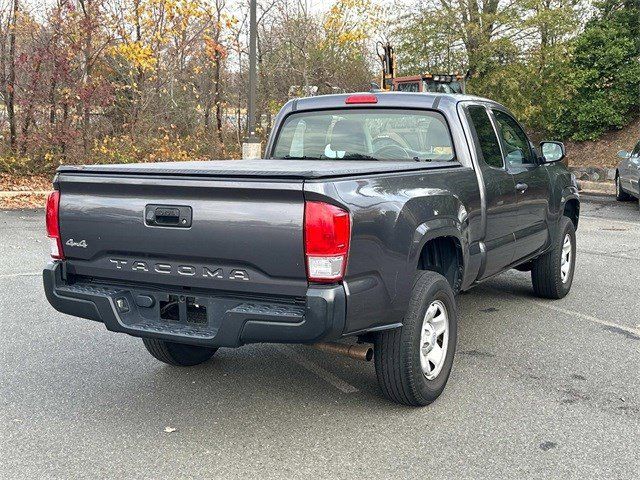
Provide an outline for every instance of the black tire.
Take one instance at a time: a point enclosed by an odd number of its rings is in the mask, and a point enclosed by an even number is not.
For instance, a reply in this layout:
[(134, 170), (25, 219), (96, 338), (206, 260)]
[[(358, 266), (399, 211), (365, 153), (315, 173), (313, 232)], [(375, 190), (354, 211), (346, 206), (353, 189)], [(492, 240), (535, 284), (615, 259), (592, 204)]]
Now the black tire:
[(632, 197), (622, 189), (618, 173), (616, 171), (615, 181), (616, 195), (616, 199), (619, 201), (629, 201)]
[[(545, 254), (534, 260), (531, 275), (534, 293), (539, 297), (553, 299), (558, 299), (562, 298), (568, 294), (571, 288), (575, 269), (576, 249), (576, 244), (575, 227), (572, 221), (567, 217), (563, 216), (560, 221), (557, 237), (552, 240), (553, 244), (552, 249)], [(571, 245), (571, 254), (569, 264), (569, 271), (565, 281), (563, 281), (561, 270), (564, 240), (568, 234)]]
[[(412, 406), (425, 406), (435, 401), (445, 388), (453, 362), (457, 339), (457, 313), (454, 292), (445, 277), (433, 271), (421, 271), (416, 276), (402, 328), (378, 333), (374, 342), (375, 366), (378, 383), (385, 396), (396, 403)], [(430, 305), (438, 300), (445, 307), (448, 320), (448, 335), (447, 348), (440, 372), (432, 379), (428, 379), (423, 372), (421, 365), (421, 336), (425, 315)], [(438, 339), (444, 343), (444, 336)]]
[(217, 350), (217, 348), (204, 347), (170, 342), (162, 340), (150, 338), (142, 338), (145, 347), (150, 354), (158, 360), (173, 366), (194, 366), (205, 362), (211, 358)]

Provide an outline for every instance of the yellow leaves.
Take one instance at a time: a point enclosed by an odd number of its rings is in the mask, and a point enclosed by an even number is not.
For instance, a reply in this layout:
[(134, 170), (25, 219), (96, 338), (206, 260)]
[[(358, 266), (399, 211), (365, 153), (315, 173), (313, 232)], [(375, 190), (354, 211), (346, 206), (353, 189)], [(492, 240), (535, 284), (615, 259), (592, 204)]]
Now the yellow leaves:
[(156, 51), (168, 46), (178, 37), (188, 37), (192, 31), (197, 31), (197, 23), (200, 23), (209, 16), (207, 3), (197, 0), (139, 0), (137, 6), (132, 4), (126, 4), (127, 11), (120, 16), (114, 16), (112, 20), (119, 35), (126, 44), (136, 41), (153, 46)]
[(127, 134), (116, 136), (106, 136), (99, 140), (94, 141), (91, 153), (91, 160), (97, 163), (123, 163), (197, 159), (207, 157), (210, 150), (213, 145), (211, 134), (203, 129), (198, 129), (191, 135), (180, 135), (178, 127), (174, 123), (167, 126), (160, 126), (155, 133), (143, 136), (132, 136)]
[(355, 45), (364, 41), (371, 37), (374, 33), (375, 29), (379, 27), (380, 23), (381, 10), (379, 6), (373, 4), (372, 0), (337, 0), (326, 15), (323, 24), (325, 30), (328, 38), (339, 46), (348, 49), (352, 49)]
[(202, 2), (191, 0), (155, 0), (163, 3), (166, 14), (166, 18), (172, 23), (172, 29), (182, 31), (186, 30), (191, 22), (196, 19), (202, 18), (207, 14)]
[(367, 35), (363, 32), (356, 29), (351, 31), (341, 33), (337, 38), (338, 43), (343, 45), (351, 43), (359, 42), (367, 39)]
[(149, 45), (145, 45), (140, 42), (130, 42), (128, 43), (122, 43), (111, 47), (111, 53), (123, 58), (134, 67), (144, 71), (153, 69), (156, 63), (153, 50)]

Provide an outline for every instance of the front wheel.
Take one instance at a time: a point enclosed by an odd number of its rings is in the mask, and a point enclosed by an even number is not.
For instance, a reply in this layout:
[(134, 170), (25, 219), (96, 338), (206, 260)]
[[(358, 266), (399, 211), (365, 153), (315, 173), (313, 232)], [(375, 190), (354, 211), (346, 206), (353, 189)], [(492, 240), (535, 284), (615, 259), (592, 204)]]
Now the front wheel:
[(421, 271), (416, 276), (410, 300), (401, 328), (378, 333), (374, 343), (375, 367), (379, 385), (385, 396), (396, 403), (413, 406), (425, 406), (437, 399), (444, 389), (451, 371), (457, 340), (457, 314), (454, 293), (446, 278), (433, 271)]
[(162, 362), (174, 366), (194, 366), (205, 362), (211, 358), (217, 350), (217, 348), (197, 346), (171, 342), (152, 338), (142, 338), (143, 342), (146, 349), (153, 357)]
[(576, 254), (576, 245), (575, 226), (569, 218), (563, 216), (560, 221), (557, 235), (553, 242), (552, 249), (545, 254), (533, 261), (533, 266), (531, 273), (533, 288), (536, 295), (543, 298), (558, 299), (562, 298), (568, 294), (571, 288), (574, 274)]

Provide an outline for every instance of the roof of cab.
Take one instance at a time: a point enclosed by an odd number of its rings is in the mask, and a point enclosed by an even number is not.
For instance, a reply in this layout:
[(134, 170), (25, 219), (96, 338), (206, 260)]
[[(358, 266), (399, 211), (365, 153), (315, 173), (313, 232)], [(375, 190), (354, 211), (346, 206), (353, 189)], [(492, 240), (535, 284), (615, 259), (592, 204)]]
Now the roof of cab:
[[(341, 110), (347, 110), (353, 108), (375, 107), (405, 109), (425, 109), (438, 110), (451, 117), (457, 116), (457, 104), (462, 101), (471, 101), (480, 102), (504, 109), (504, 107), (496, 102), (484, 98), (460, 94), (449, 94), (413, 92), (393, 92), (379, 91), (377, 92), (358, 92), (354, 93), (325, 95), (293, 99), (287, 102), (282, 108), (274, 120), (274, 127), (267, 142), (265, 152), (271, 152), (277, 135), (278, 129), (288, 115), (301, 111), (326, 110), (332, 109)], [(347, 98), (355, 95), (375, 95), (377, 101), (373, 103), (346, 103)]]
[[(454, 105), (462, 101), (474, 101), (499, 105), (497, 102), (484, 98), (471, 95), (461, 94), (452, 94), (425, 92), (398, 92), (375, 91), (371, 92), (359, 92), (353, 93), (324, 95), (294, 99), (289, 102), (292, 111), (312, 109), (341, 108), (371, 106), (408, 108), (409, 107), (436, 108), (441, 104), (445, 104)], [(346, 99), (355, 95), (374, 95), (377, 99), (377, 103), (373, 104), (362, 103), (350, 104), (345, 103)]]

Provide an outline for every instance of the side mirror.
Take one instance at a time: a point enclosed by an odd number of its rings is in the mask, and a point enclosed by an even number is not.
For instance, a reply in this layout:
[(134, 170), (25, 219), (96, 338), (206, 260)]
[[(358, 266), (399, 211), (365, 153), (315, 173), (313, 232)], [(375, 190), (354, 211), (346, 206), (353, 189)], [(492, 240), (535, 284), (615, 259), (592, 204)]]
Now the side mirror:
[(545, 141), (540, 143), (540, 145), (544, 163), (551, 163), (560, 161), (565, 158), (565, 148), (563, 142), (549, 141)]
[(623, 159), (626, 159), (630, 157), (631, 155), (631, 153), (625, 150), (621, 150), (617, 152), (617, 156)]

